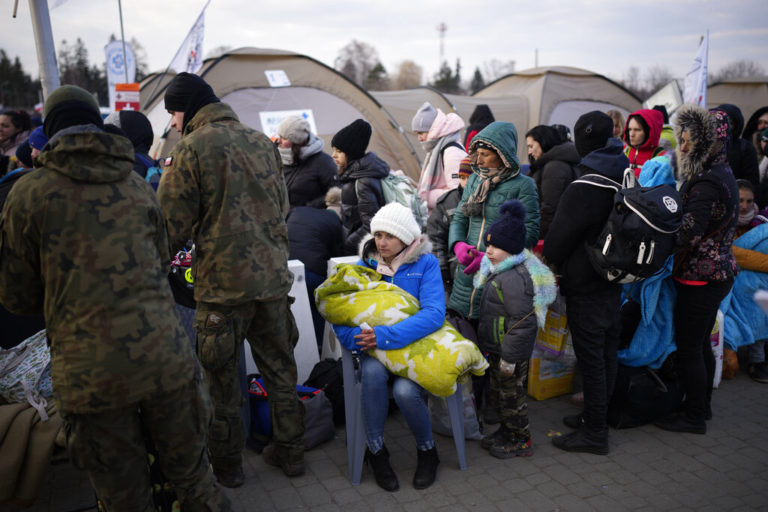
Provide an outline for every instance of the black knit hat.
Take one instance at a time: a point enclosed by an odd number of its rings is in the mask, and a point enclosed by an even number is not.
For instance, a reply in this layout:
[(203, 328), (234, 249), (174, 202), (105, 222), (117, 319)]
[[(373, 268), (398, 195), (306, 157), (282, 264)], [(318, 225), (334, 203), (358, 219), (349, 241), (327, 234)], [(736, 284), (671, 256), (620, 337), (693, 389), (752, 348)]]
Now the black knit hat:
[(613, 121), (606, 113), (599, 111), (592, 111), (580, 116), (574, 127), (574, 141), (578, 153), (582, 158), (591, 152), (604, 147), (613, 134)]
[(372, 131), (371, 125), (362, 119), (357, 119), (349, 125), (343, 128), (336, 133), (332, 140), (332, 147), (336, 148), (347, 155), (348, 160), (355, 160), (364, 156), (371, 137)]
[(176, 75), (171, 82), (168, 87), (165, 94), (164, 101), (166, 110), (176, 112), (184, 112), (183, 125), (182, 130), (186, 125), (192, 119), (199, 109), (208, 104), (221, 101), (214, 93), (212, 88), (204, 79), (199, 76), (185, 72)]
[(45, 101), (43, 110), (44, 116), (44, 133), (49, 139), (59, 131), (72, 126), (92, 124), (100, 128), (104, 127), (98, 103), (90, 93), (80, 87), (72, 85), (63, 85), (52, 92)]
[(524, 221), (526, 213), (525, 205), (518, 200), (510, 200), (505, 202), (500, 206), (498, 219), (489, 227), (485, 233), (485, 245), (492, 245), (513, 255), (518, 254), (523, 251), (526, 235), (526, 229)]

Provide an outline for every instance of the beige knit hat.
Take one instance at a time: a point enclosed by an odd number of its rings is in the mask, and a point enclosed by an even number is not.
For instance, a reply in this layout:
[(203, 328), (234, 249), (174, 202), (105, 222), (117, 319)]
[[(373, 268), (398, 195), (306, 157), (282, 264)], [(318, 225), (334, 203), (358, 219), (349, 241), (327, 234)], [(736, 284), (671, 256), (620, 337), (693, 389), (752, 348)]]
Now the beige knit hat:
[(370, 224), (372, 234), (379, 232), (385, 232), (393, 235), (399, 239), (407, 246), (411, 244), (415, 239), (421, 235), (421, 229), (414, 217), (412, 211), (407, 207), (395, 202), (386, 204), (386, 205), (377, 211)]
[(305, 145), (309, 139), (310, 133), (310, 126), (307, 120), (299, 116), (289, 116), (282, 121), (278, 127), (278, 135), (283, 138), (289, 140), (294, 144), (299, 145)]

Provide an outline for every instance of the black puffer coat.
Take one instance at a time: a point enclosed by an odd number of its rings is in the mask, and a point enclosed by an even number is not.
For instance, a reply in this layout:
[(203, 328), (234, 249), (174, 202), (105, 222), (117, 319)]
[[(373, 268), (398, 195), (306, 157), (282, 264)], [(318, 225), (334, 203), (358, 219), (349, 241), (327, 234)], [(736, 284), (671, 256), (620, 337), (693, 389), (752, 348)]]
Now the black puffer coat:
[(357, 253), (360, 242), (370, 230), (370, 222), (375, 214), (385, 203), (382, 189), (381, 180), (389, 174), (389, 165), (380, 158), (374, 152), (369, 152), (361, 158), (350, 162), (338, 178), (342, 189), (342, 222), (345, 232), (344, 252), (348, 255), (353, 255)]
[[(529, 359), (532, 353), (538, 329), (537, 318), (533, 313), (534, 285), (525, 265), (522, 263), (506, 271), (489, 276), (482, 293), (481, 310), (478, 331), (479, 347), (485, 352), (498, 353), (506, 361), (515, 363)], [(506, 332), (499, 332), (501, 328)]]
[(289, 197), (289, 203), (291, 207), (304, 206), (310, 206), (316, 208), (325, 208), (325, 195), (330, 188), (338, 185), (337, 166), (331, 157), (323, 151), (323, 140), (312, 135), (308, 144), (300, 149), (297, 165), (283, 165), (284, 175)]
[[(569, 185), (562, 196), (558, 209), (545, 239), (542, 253), (547, 262), (554, 265), (560, 277), (560, 290), (563, 296), (576, 295), (589, 295), (607, 290), (618, 285), (609, 282), (601, 277), (594, 269), (589, 259), (585, 244), (593, 244), (602, 230), (613, 206), (614, 190), (584, 183), (574, 182)], [(579, 166), (580, 175), (597, 174), (607, 177), (620, 184), (622, 180), (624, 171), (629, 165), (629, 160), (623, 153), (622, 142), (612, 137), (605, 146), (586, 155)]]
[(578, 175), (575, 166), (579, 163), (580, 158), (574, 144), (570, 141), (553, 147), (530, 165), (530, 174), (536, 183), (539, 194), (540, 215), (540, 229), (539, 238), (544, 238), (554, 217), (560, 198), (567, 187)]

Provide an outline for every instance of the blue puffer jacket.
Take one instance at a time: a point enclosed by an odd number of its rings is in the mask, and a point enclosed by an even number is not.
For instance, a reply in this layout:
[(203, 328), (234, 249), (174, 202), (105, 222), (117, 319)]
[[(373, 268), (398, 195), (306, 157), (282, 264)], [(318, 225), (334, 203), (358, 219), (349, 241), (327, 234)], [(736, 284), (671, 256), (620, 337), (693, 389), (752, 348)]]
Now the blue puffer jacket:
[[(393, 277), (383, 276), (383, 280), (394, 284), (419, 299), (421, 307), (418, 313), (391, 326), (374, 326), (378, 349), (389, 350), (402, 348), (436, 331), (443, 325), (445, 318), (445, 300), (441, 274), (437, 258), (431, 253), (431, 244), (426, 236), (422, 235), (420, 243), (401, 266), (396, 270)], [(362, 330), (358, 327), (333, 325), (334, 332), (343, 346), (349, 350), (355, 351), (359, 349), (354, 338)], [(361, 245), (361, 258), (356, 264), (375, 269), (377, 268), (375, 244), (370, 236)]]
[[(526, 207), (525, 225), (526, 229), (525, 248), (533, 248), (538, 241), (540, 213), (537, 187), (533, 179), (519, 173), (519, 162), (517, 158), (517, 133), (513, 123), (493, 122), (474, 137), (470, 146), (470, 157), (473, 167), (475, 166), (477, 144), (482, 141), (494, 148), (501, 158), (504, 166), (514, 170), (513, 175), (490, 191), (484, 205), (483, 215), (469, 217), (464, 213), (462, 207), (482, 181), (478, 174), (471, 175), (464, 190), (461, 200), (456, 209), (449, 231), (449, 247), (451, 251), (456, 243), (461, 241), (485, 251), (483, 234), (498, 217), (501, 204), (512, 199), (520, 200)], [(478, 318), (481, 294), (476, 293), (472, 282), (473, 276), (464, 274), (464, 266), (458, 265), (454, 275), (453, 289), (449, 301), (449, 307), (457, 311), (466, 318)]]

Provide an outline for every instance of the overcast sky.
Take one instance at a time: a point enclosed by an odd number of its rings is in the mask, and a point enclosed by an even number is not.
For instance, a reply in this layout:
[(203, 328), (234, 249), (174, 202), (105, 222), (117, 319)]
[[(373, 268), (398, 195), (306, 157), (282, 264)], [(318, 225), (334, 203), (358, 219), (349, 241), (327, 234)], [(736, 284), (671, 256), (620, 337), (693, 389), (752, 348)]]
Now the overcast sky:
[[(559, 0), (477, 0), (354, 0), (286, 0), (259, 2), (252, 0), (211, 0), (205, 16), (205, 54), (218, 46), (276, 48), (306, 54), (332, 67), (340, 49), (353, 38), (375, 47), (385, 68), (393, 75), (399, 62), (409, 58), (424, 68), (424, 81), (430, 80), (439, 67), (440, 42), (437, 27), (443, 21), (447, 26), (444, 45), (445, 58), (453, 68), (457, 58), (461, 59), (463, 80), (468, 80), (476, 67), (494, 59), (504, 62), (514, 59), (517, 71), (535, 66), (536, 48), (539, 66), (568, 65), (591, 70), (620, 81), (632, 65), (639, 67), (642, 78), (651, 66), (665, 66), (675, 77), (682, 78), (691, 65), (701, 36), (709, 29), (710, 39), (709, 68), (712, 73), (731, 61), (749, 58), (768, 70), (768, 0), (699, 1), (691, 0), (579, 0), (575, 1)], [(150, 71), (165, 70), (207, 0), (122, 0), (125, 39), (136, 38), (147, 51)], [(56, 50), (64, 38), (71, 44), (78, 36), (85, 42), (92, 63), (104, 63), (103, 48), (112, 32), (120, 37), (118, 0), (67, 0), (50, 12)], [(39, 75), (28, 0), (20, 0), (18, 16), (12, 19), (12, 0), (0, 2), (0, 47), (12, 57), (19, 56), (26, 71), (35, 77)]]

